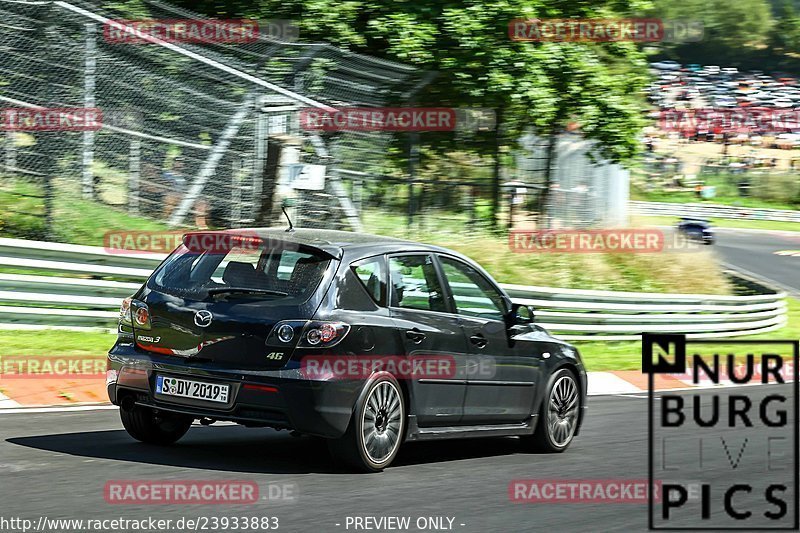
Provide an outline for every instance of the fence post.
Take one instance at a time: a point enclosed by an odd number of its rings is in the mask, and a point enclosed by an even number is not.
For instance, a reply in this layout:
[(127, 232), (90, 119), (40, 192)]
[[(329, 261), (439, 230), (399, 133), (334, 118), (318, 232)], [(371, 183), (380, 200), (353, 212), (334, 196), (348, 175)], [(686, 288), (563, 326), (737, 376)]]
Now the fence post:
[[(56, 151), (59, 146), (59, 141), (64, 142), (63, 137), (43, 131), (40, 135), (36, 135), (36, 145), (37, 155), (41, 160), (41, 169), (42, 179), (44, 234), (46, 240), (55, 240), (54, 207), (54, 198), (55, 194), (53, 181), (58, 168)], [(44, 61), (52, 65), (59, 65), (60, 58), (57, 53), (53, 37), (55, 30), (53, 4), (49, 4), (44, 9), (41, 20), (37, 26), (35, 38), (43, 44)], [(55, 68), (46, 68), (42, 77), (42, 97), (45, 107), (52, 106), (57, 99), (56, 89), (58, 80), (58, 73)]]
[[(96, 55), (96, 26), (93, 22), (84, 24), (85, 32), (85, 54), (84, 77), (84, 108), (94, 108), (96, 104), (95, 99)], [(94, 158), (94, 149), (95, 131), (83, 131), (82, 194), (85, 199), (91, 199), (95, 196), (92, 167)]]
[(255, 122), (253, 173), (253, 184), (252, 189), (253, 197), (251, 205), (251, 217), (254, 221), (258, 219), (260, 215), (261, 197), (263, 193), (263, 183), (267, 154), (268, 132), (268, 127), (269, 115), (263, 111), (262, 107), (263, 103), (261, 98), (257, 99)]
[(241, 158), (235, 157), (231, 163), (231, 205), (230, 228), (238, 228), (241, 224), (242, 214), (241, 173), (243, 169), (243, 162)]
[(7, 129), (5, 137), (5, 165), (7, 172), (16, 171), (17, 167), (16, 154), (16, 137), (15, 132)]
[(132, 137), (130, 142), (129, 155), (129, 173), (128, 196), (128, 203), (131, 213), (135, 215), (139, 215), (140, 203), (140, 184), (141, 162), (141, 140), (136, 137)]
[(415, 213), (414, 181), (419, 155), (419, 149), (418, 145), (419, 137), (417, 133), (412, 132), (408, 134), (408, 194), (407, 217), (407, 229), (410, 231)]

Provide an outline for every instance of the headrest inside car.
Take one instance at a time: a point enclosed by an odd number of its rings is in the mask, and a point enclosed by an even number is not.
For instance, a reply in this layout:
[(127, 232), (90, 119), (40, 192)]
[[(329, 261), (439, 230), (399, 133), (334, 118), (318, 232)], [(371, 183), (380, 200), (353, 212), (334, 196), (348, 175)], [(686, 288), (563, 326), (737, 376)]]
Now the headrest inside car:
[(230, 261), (223, 272), (222, 280), (228, 285), (234, 287), (247, 287), (256, 288), (260, 286), (260, 279), (254, 265), (244, 262)]

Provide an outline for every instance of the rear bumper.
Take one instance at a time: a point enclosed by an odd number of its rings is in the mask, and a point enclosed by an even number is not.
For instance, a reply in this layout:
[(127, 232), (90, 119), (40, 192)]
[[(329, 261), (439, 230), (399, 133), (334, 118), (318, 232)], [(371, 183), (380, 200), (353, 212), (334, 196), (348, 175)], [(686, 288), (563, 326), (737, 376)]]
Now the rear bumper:
[[(357, 397), (363, 385), (363, 381), (325, 380), (313, 380), (302, 376), (297, 368), (266, 371), (220, 368), (208, 362), (192, 362), (177, 357), (143, 353), (127, 343), (118, 343), (109, 353), (109, 378), (107, 386), (109, 398), (113, 404), (120, 405), (124, 398), (131, 397), (137, 405), (203, 418), (230, 421), (252, 426), (262, 426), (295, 430), (303, 433), (325, 437), (339, 437), (346, 431)], [(156, 375), (185, 378), (205, 382), (230, 385), (229, 401), (225, 404), (187, 398), (169, 397), (155, 393)]]

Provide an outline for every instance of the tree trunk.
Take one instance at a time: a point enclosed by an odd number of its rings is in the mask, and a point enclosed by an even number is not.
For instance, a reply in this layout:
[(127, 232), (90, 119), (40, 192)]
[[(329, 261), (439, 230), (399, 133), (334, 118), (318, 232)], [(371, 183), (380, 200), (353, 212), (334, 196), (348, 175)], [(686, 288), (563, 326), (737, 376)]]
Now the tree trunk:
[(556, 128), (553, 128), (549, 136), (546, 150), (543, 188), (540, 190), (539, 199), (538, 210), (537, 229), (546, 229), (550, 226), (547, 214), (548, 203), (552, 184), (552, 166), (558, 139), (558, 134)]
[(496, 232), (499, 227), (500, 195), (501, 197), (501, 167), (500, 154), (502, 143), (501, 130), (501, 126), (503, 118), (503, 114), (502, 109), (498, 109), (497, 114), (497, 118), (495, 128), (495, 139), (493, 155), (492, 199), (492, 208), (491, 212), (492, 222), (492, 227)]

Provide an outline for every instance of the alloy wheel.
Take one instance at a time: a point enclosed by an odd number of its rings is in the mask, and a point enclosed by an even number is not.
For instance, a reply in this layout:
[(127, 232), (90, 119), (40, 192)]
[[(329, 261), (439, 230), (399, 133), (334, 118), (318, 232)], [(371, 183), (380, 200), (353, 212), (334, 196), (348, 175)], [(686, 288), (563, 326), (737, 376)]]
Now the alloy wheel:
[(363, 412), (361, 428), (363, 446), (368, 458), (376, 464), (380, 464), (388, 460), (393, 454), (400, 442), (402, 425), (403, 409), (402, 399), (399, 390), (391, 381), (382, 381), (371, 390)]
[(565, 447), (573, 437), (577, 424), (580, 398), (577, 385), (572, 376), (566, 375), (559, 378), (553, 386), (550, 394), (547, 420), (550, 437), (556, 447)]

